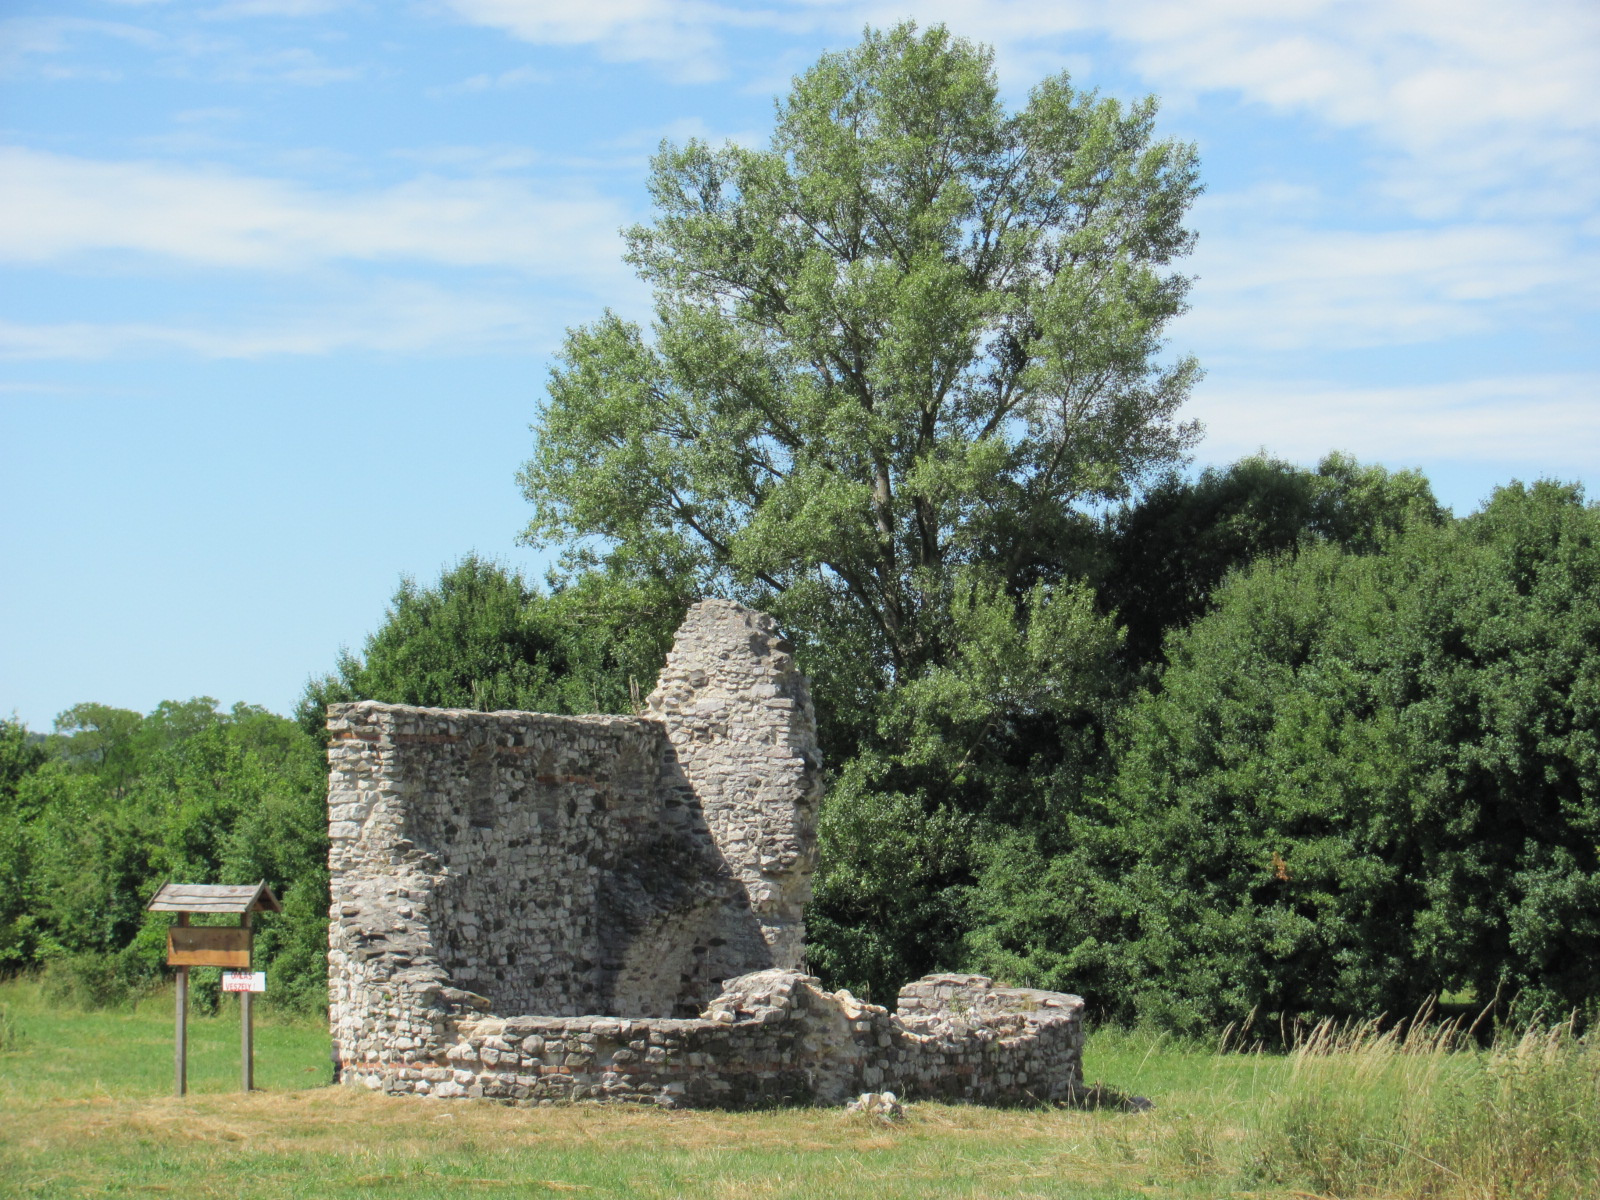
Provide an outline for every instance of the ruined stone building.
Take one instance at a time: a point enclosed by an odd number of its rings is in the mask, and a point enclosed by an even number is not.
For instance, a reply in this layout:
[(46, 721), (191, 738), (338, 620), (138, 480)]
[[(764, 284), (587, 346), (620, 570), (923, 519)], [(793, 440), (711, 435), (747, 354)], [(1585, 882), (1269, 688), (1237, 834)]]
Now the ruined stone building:
[(821, 764), (807, 684), (770, 617), (730, 602), (707, 599), (690, 610), (643, 716), (583, 716), (429, 709), (362, 702), (330, 706), (330, 1017), (343, 1081), (399, 1093), (487, 1096), (527, 1102), (589, 1098), (735, 1106), (780, 1102), (839, 1102), (862, 1091), (1010, 1102), (1067, 1098), (1081, 1086), (1081, 999), (996, 986), (979, 976), (932, 976), (903, 990), (896, 1013), (825, 990), (802, 971), (804, 915), (815, 859)]

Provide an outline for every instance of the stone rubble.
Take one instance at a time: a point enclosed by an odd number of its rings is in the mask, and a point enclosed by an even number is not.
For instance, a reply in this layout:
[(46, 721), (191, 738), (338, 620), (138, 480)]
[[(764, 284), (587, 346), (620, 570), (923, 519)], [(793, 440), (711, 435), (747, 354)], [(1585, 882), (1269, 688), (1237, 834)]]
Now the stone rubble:
[(862, 1093), (856, 1100), (849, 1103), (846, 1107), (847, 1112), (875, 1117), (887, 1123), (891, 1123), (904, 1119), (904, 1107), (892, 1091), (879, 1093)]
[(1062, 994), (998, 987), (982, 976), (933, 975), (905, 987), (894, 1015), (802, 973), (804, 906), (810, 895), (821, 762), (807, 687), (771, 618), (728, 601), (704, 600), (689, 611), (643, 717), (585, 716), (427, 709), (363, 702), (330, 706), (330, 1016), (342, 1081), (392, 1093), (539, 1103), (592, 1099), (732, 1107), (785, 1103), (844, 1104), (864, 1093), (999, 1104), (1071, 1100), (1081, 1093), (1082, 1000)]

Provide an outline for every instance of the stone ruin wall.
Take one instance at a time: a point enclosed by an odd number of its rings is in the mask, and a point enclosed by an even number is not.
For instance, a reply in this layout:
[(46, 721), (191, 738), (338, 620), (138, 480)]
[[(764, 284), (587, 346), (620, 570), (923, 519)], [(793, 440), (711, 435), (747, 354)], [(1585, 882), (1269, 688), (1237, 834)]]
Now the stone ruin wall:
[(899, 1097), (1002, 1105), (1070, 1101), (1081, 1098), (1082, 1000), (1068, 995), (999, 988), (980, 976), (930, 976), (901, 991), (902, 1014), (856, 1000), (846, 992), (827, 994), (813, 976), (773, 969), (734, 979), (696, 1019), (632, 1019), (604, 1016), (565, 1018), (538, 1016), (465, 1018), (449, 1024), (447, 1034), (412, 1056), (347, 1067), (345, 1081), (400, 1094), (481, 1097), (526, 1104), (584, 1100), (643, 1101), (668, 1106), (744, 1108), (781, 1104), (841, 1104), (865, 1092), (894, 1091)]
[(734, 1106), (781, 1101), (837, 1102), (863, 1089), (987, 1101), (1060, 1098), (1080, 1087), (1081, 1004), (1075, 997), (995, 988), (980, 977), (933, 976), (904, 990), (896, 1016), (800, 974), (821, 785), (814, 722), (805, 682), (769, 616), (713, 599), (692, 607), (642, 717), (431, 710), (366, 702), (330, 706), (330, 1018), (343, 1080), (398, 1093), (489, 1096), (518, 1101), (605, 1098)]
[(755, 917), (772, 966), (799, 967), (804, 955), (803, 909), (809, 900), (816, 855), (816, 819), (822, 793), (821, 760), (807, 683), (771, 618), (727, 601), (709, 600), (694, 606), (681, 626), (655, 688), (645, 703), (646, 713), (659, 722), (670, 745), (662, 783), (675, 802), (700, 813), (711, 840), (737, 884), (736, 893)]

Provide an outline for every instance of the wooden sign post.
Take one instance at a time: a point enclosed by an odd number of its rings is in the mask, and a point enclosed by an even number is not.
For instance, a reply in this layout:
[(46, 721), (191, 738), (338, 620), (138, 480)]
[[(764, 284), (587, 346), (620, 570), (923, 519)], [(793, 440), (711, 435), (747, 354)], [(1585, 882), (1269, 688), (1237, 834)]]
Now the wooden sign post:
[[(188, 966), (178, 966), (176, 984), (175, 1051), (175, 1095), (182, 1096), (186, 1094), (187, 1086), (187, 1013), (189, 970)], [(189, 913), (183, 912), (177, 916), (178, 926), (184, 927), (188, 926)], [(169, 940), (169, 966), (170, 962), (170, 944)]]
[[(256, 885), (196, 885), (164, 884), (148, 904), (146, 910), (177, 912), (177, 923), (168, 930), (168, 965), (176, 968), (175, 1067), (175, 1091), (180, 1097), (186, 1093), (188, 972), (191, 966), (215, 966), (236, 971), (250, 971), (252, 942), (251, 913), (258, 911), (281, 911), (281, 906), (264, 880)], [(241, 993), (241, 1089), (247, 1093), (253, 1088), (253, 1011), (251, 989)], [(191, 926), (188, 918), (195, 913), (237, 914), (241, 922), (237, 928)]]

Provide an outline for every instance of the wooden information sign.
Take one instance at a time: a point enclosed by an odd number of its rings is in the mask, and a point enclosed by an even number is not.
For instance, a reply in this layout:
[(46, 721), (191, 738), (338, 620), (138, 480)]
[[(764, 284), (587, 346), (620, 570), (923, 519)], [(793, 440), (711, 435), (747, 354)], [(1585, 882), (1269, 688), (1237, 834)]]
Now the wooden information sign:
[[(168, 965), (177, 969), (175, 1033), (175, 1091), (180, 1096), (186, 1093), (188, 972), (192, 966), (215, 966), (246, 971), (250, 970), (252, 941), (251, 914), (257, 911), (281, 911), (281, 906), (264, 880), (255, 885), (200, 885), (164, 884), (148, 904), (146, 910), (177, 912), (177, 922), (168, 932)], [(242, 1090), (249, 1092), (253, 1086), (253, 1029), (252, 992), (240, 992), (241, 1022)], [(189, 917), (194, 914), (237, 914), (239, 927), (190, 926)]]
[(235, 928), (181, 926), (172, 926), (168, 932), (168, 965), (176, 967), (211, 966), (242, 970), (250, 969), (253, 929), (246, 927)]

